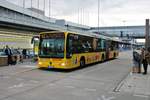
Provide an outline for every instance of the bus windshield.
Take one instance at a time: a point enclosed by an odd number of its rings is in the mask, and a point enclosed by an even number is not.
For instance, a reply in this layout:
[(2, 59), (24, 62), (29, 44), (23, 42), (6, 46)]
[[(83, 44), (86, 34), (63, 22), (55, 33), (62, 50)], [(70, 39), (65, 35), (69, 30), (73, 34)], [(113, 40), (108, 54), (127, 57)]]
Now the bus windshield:
[(64, 36), (64, 34), (62, 33), (58, 33), (54, 34), (55, 33), (51, 34), (47, 34), (43, 36), (39, 37), (41, 38), (40, 43), (40, 45), (39, 50), (40, 48), (39, 53), (39, 57), (43, 57), (54, 58), (63, 58), (64, 56), (64, 39), (65, 41)]

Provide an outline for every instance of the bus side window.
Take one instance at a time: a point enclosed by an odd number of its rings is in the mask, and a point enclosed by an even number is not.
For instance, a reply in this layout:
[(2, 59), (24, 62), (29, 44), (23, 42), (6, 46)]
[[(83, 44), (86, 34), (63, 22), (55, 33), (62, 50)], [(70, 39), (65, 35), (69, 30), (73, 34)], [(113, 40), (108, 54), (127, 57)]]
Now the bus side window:
[(99, 46), (98, 39), (94, 38), (93, 38), (93, 51), (99, 51), (97, 50), (98, 48), (98, 44)]
[(102, 39), (101, 42), (101, 49), (103, 52), (106, 48), (106, 41)]
[(69, 41), (68, 53), (72, 53), (73, 49), (72, 43), (72, 39), (69, 39), (68, 43)]
[(73, 35), (71, 38), (70, 42), (71, 42), (69, 49), (70, 49), (71, 53), (79, 53), (81, 49), (79, 36), (77, 35)]
[(96, 51), (101, 51), (102, 46), (101, 48), (102, 45), (101, 42), (101, 39), (98, 39), (97, 44)]
[(118, 42), (115, 42), (115, 50), (118, 50), (119, 49), (119, 45)]
[(66, 50), (67, 50), (66, 54), (67, 58), (70, 58), (72, 56), (73, 50), (73, 39), (72, 34), (69, 34), (67, 38), (67, 46)]

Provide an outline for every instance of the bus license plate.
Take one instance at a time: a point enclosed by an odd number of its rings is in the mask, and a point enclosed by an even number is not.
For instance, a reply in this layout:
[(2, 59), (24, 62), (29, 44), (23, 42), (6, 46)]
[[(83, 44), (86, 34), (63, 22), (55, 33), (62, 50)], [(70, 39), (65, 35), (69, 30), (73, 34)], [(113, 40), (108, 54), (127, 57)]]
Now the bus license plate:
[(52, 66), (48, 66), (48, 68), (52, 68)]

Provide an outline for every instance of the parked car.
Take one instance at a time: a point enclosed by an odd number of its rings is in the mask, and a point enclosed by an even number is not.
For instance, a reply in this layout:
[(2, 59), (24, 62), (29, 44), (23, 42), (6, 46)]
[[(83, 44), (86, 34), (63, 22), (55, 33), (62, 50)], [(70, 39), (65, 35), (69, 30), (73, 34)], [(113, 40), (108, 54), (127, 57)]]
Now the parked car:
[(0, 49), (0, 56), (2, 56), (6, 55), (3, 49)]
[(33, 58), (34, 57), (34, 53), (33, 50), (28, 50), (27, 53), (28, 58)]
[(13, 49), (12, 52), (12, 60), (16, 61), (16, 63), (19, 62), (23, 62), (23, 56), (19, 50), (15, 49)]

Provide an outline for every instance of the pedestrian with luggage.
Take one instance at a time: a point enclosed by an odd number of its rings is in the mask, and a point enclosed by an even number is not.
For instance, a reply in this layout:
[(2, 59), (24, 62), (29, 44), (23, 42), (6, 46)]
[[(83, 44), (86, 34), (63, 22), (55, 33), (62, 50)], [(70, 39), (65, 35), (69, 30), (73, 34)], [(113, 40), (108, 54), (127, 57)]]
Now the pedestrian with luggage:
[(148, 73), (147, 72), (148, 63), (146, 59), (146, 53), (147, 53), (145, 49), (146, 48), (142, 48), (141, 53), (142, 62), (144, 71), (143, 73), (144, 75)]
[(135, 50), (133, 52), (133, 67), (132, 72), (135, 73), (141, 73), (141, 57), (139, 53), (139, 51)]
[(5, 52), (5, 53), (8, 57), (8, 65), (12, 64), (12, 58), (11, 55), (12, 57), (12, 52), (10, 48), (9, 49), (8, 45), (6, 45)]
[(143, 75), (144, 74), (145, 76), (147, 73), (147, 69), (149, 64), (150, 66), (150, 48), (149, 46), (147, 50), (145, 50), (145, 59), (143, 63), (144, 71)]

